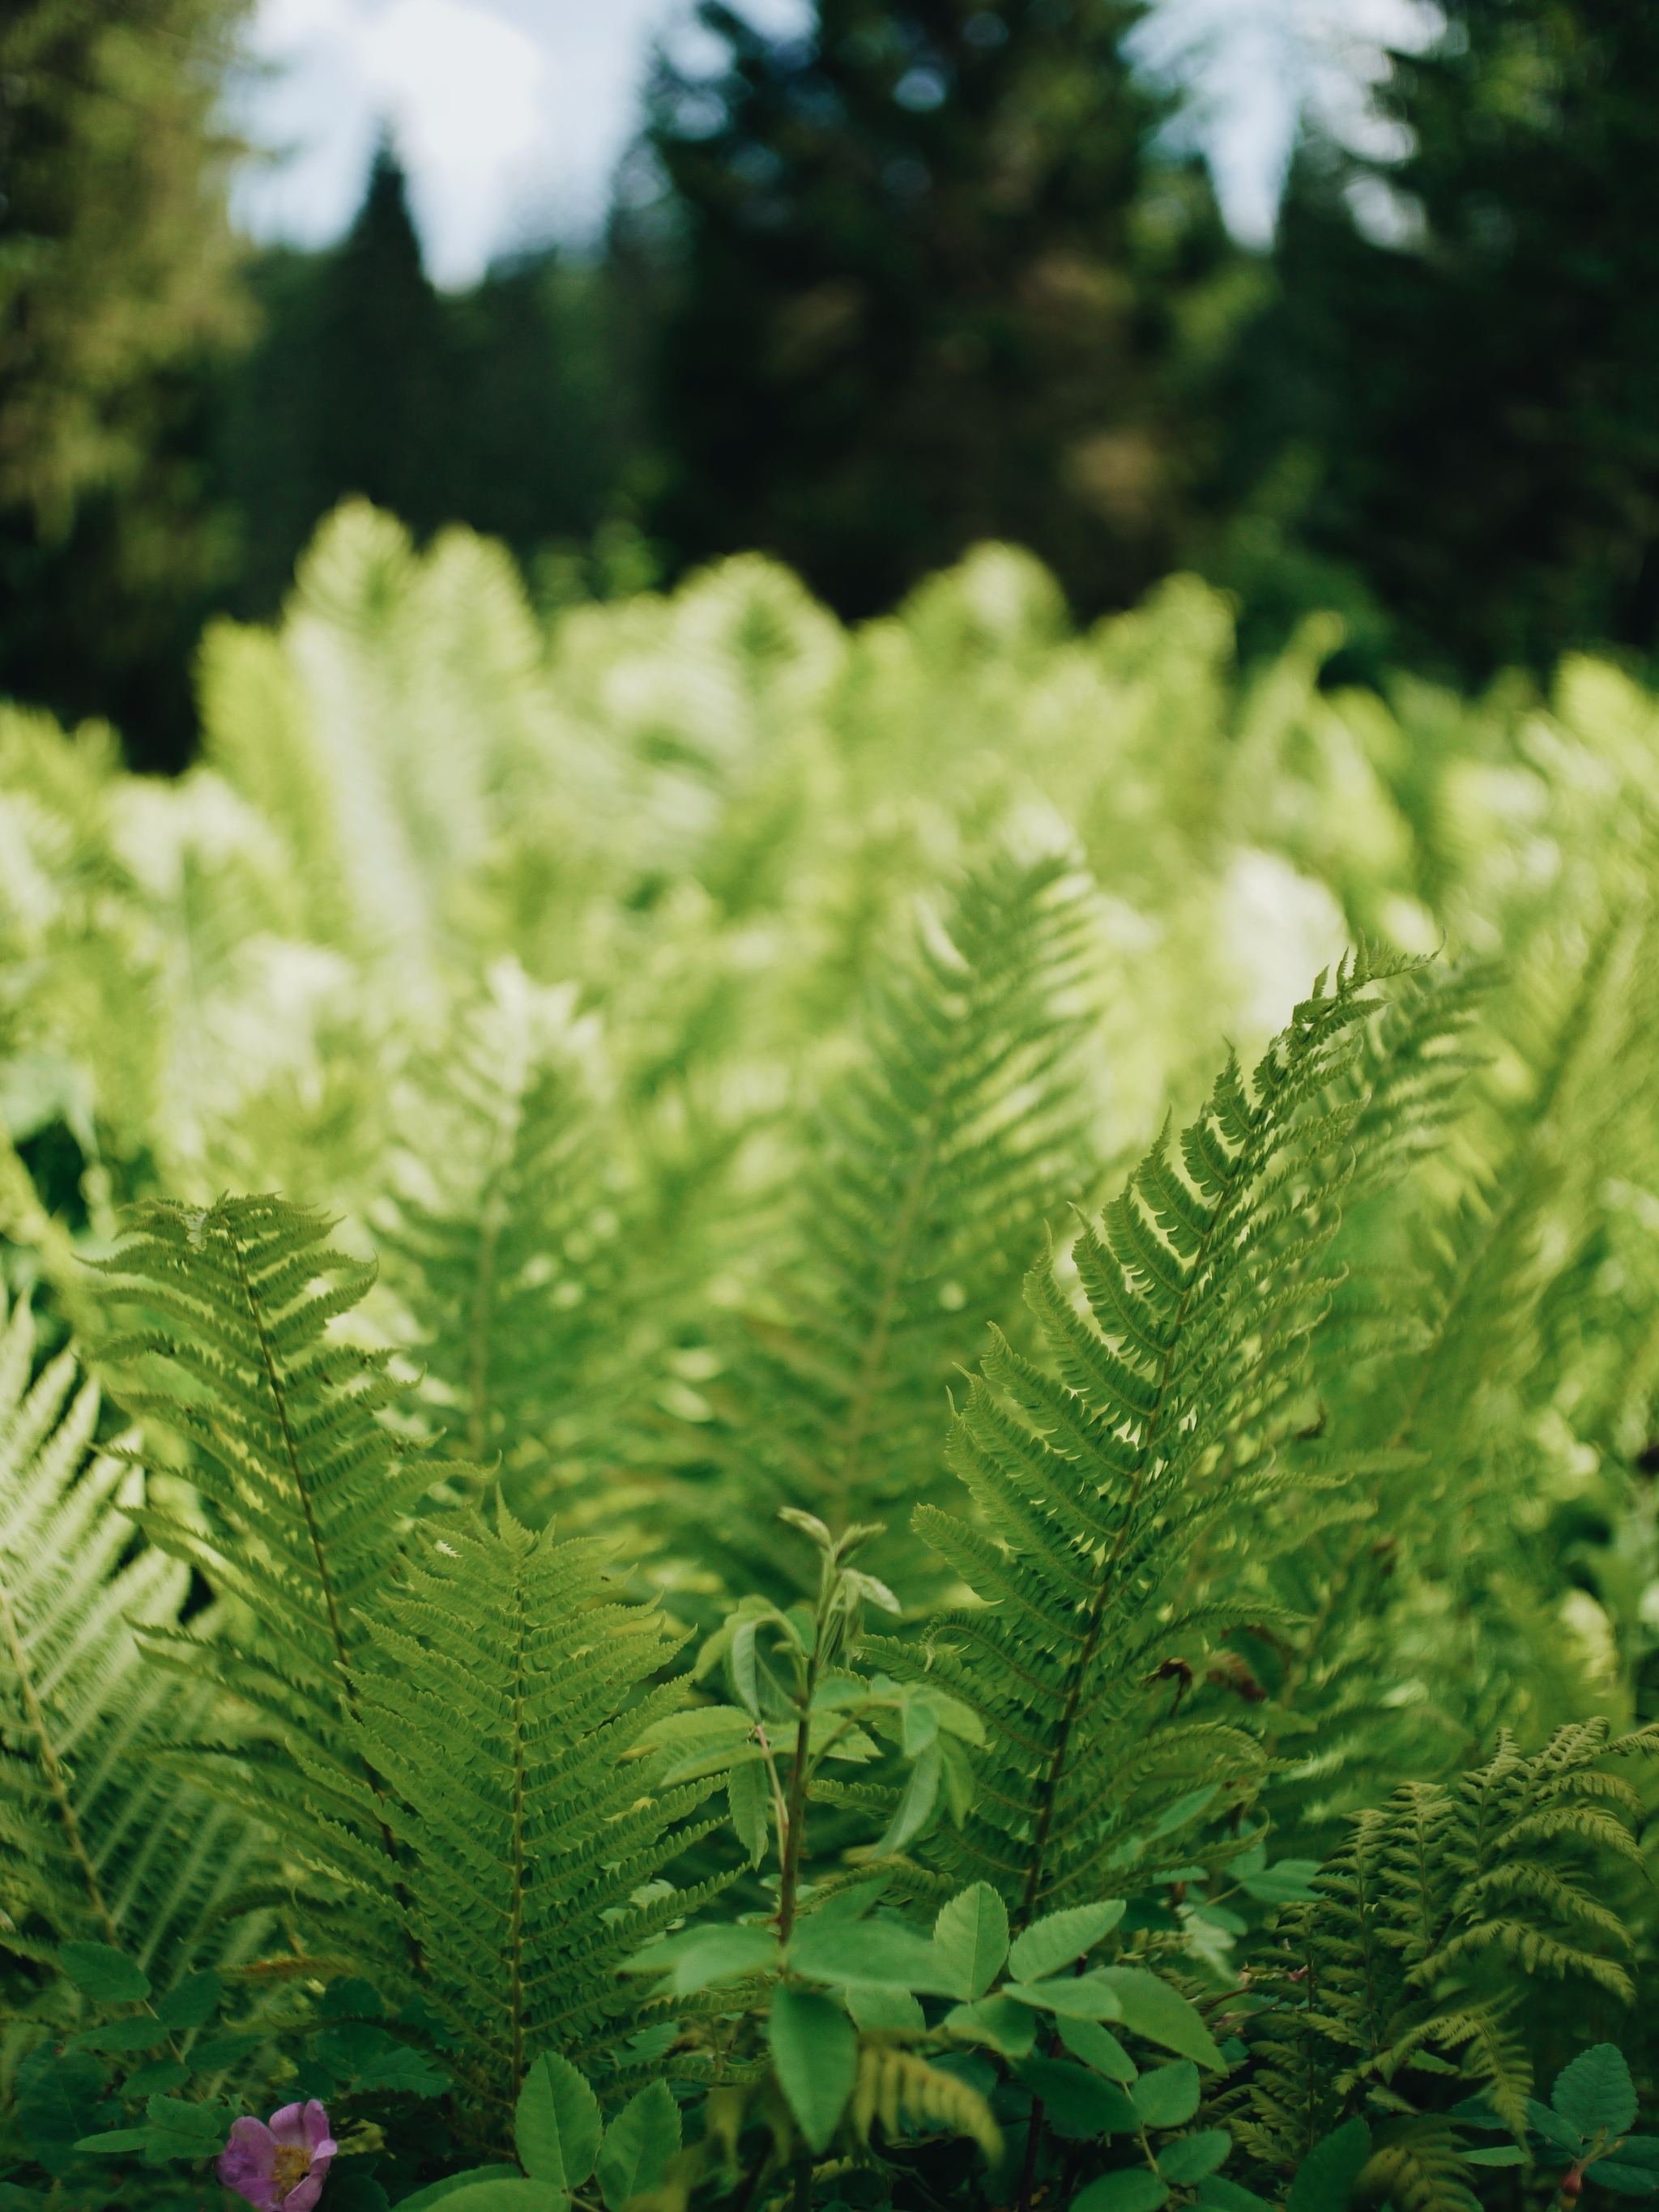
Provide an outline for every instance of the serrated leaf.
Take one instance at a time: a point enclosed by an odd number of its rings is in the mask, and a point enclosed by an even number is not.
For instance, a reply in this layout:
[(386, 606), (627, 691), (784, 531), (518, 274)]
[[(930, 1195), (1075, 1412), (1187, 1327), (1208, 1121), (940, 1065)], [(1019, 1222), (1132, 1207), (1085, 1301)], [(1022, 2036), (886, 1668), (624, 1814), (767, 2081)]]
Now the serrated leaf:
[(1264, 1904), (1316, 1901), (1320, 1893), (1310, 1886), (1313, 1876), (1318, 1873), (1320, 1863), (1310, 1859), (1284, 1859), (1255, 1873), (1238, 1875), (1241, 1885), (1251, 1898)]
[(1640, 2167), (1624, 2165), (1615, 2160), (1594, 2161), (1586, 2170), (1586, 2176), (1615, 2194), (1635, 2197), (1644, 2197), (1659, 2192), (1659, 2174)]
[(561, 2191), (574, 2191), (593, 2173), (602, 2140), (603, 2125), (598, 2101), (586, 2078), (570, 2063), (554, 2054), (543, 2054), (527, 2069), (514, 2112), (514, 2145), (526, 2173)]
[(1021, 2003), (1066, 2017), (1095, 2020), (1118, 2020), (1126, 2016), (1120, 1996), (1097, 1972), (1080, 1977), (1063, 1976), (1036, 1983), (1010, 1982), (1004, 1992)]
[(1158, 2212), (1170, 2195), (1169, 2185), (1144, 2167), (1131, 2167), (1107, 2173), (1089, 2185), (1073, 2200), (1071, 2212)]
[(1063, 2045), (1075, 2057), (1106, 2077), (1124, 2086), (1137, 2079), (1139, 2069), (1116, 2037), (1097, 2021), (1059, 2017), (1056, 2022)]
[(983, 2043), (1014, 2059), (1026, 2056), (1034, 2045), (1040, 2015), (1030, 2008), (1006, 1996), (998, 1996), (953, 2008), (941, 2024), (947, 2033), (966, 2041)]
[(183, 2032), (197, 2029), (205, 2025), (222, 2000), (223, 1988), (219, 1975), (210, 1971), (191, 1975), (155, 2002), (155, 2015), (169, 2030)]
[(957, 1994), (975, 2001), (987, 1993), (1010, 1953), (1006, 1911), (1000, 1895), (988, 1883), (975, 1884), (945, 1903), (934, 1920), (933, 1948), (958, 1978)]
[(1599, 2130), (1605, 2130), (1609, 2137), (1624, 2134), (1636, 2118), (1637, 2099), (1627, 2063), (1616, 2045), (1603, 2042), (1578, 2055), (1557, 2077), (1551, 2094), (1551, 2107), (1583, 2137), (1591, 2137)]
[(1212, 2209), (1212, 2212), (1273, 2212), (1267, 2202), (1252, 2191), (1223, 2176), (1212, 2174), (1200, 2181), (1197, 2187), (1198, 2202)]
[(1037, 1982), (1073, 1964), (1121, 1920), (1127, 1905), (1124, 1899), (1110, 1899), (1048, 1915), (1036, 1922), (1016, 1939), (1008, 1954), (1011, 1978), (1024, 1983)]
[(1521, 2166), (1526, 2163), (1526, 2154), (1517, 2145), (1511, 2144), (1488, 2149), (1463, 2150), (1460, 2154), (1466, 2163), (1486, 2166), (1503, 2167)]
[(778, 2081), (809, 2148), (818, 2155), (827, 2148), (852, 2093), (857, 2072), (857, 2035), (851, 2021), (830, 1999), (781, 1987), (774, 1992), (767, 2036)]
[(1354, 2185), (1371, 2154), (1370, 2130), (1363, 2118), (1350, 2119), (1314, 2147), (1301, 2162), (1287, 2195), (1285, 2212), (1346, 2212)]
[(1163, 2130), (1184, 2125), (1196, 2111), (1201, 2089), (1196, 2066), (1190, 2061), (1180, 2061), (1139, 2074), (1130, 2092), (1135, 2109), (1146, 2126)]
[(1212, 2070), (1225, 2071), (1225, 2061), (1196, 2008), (1164, 1981), (1145, 1969), (1115, 1966), (1097, 1970), (1100, 1980), (1119, 1998), (1122, 2019), (1132, 2031)]
[(1579, 2130), (1549, 2106), (1543, 2105), (1534, 2099), (1528, 2098), (1525, 2107), (1529, 2125), (1534, 2131), (1569, 2158), (1576, 2158), (1581, 2149), (1583, 2139)]
[(124, 2154), (142, 2150), (149, 2143), (151, 2131), (146, 2125), (109, 2131), (79, 2139), (72, 2146), (77, 2153), (101, 2155)]
[(73, 2036), (65, 2046), (68, 2051), (94, 2051), (107, 2053), (120, 2053), (154, 2048), (167, 2039), (167, 2029), (160, 2020), (151, 2017), (140, 2017), (94, 2027)]
[(657, 2187), (668, 2160), (680, 2150), (681, 2119), (679, 2107), (665, 2081), (657, 2080), (634, 2096), (606, 2129), (597, 2162), (596, 2177), (608, 2212), (619, 2212), (633, 2198)]
[(1158, 2166), (1164, 2178), (1179, 2185), (1189, 2185), (1214, 2174), (1231, 2153), (1233, 2140), (1226, 2130), (1206, 2130), (1179, 2137), (1160, 2147), (1157, 2154)]
[(923, 2031), (927, 2026), (925, 2014), (917, 1998), (907, 1990), (890, 1986), (853, 1984), (845, 1986), (843, 1993), (850, 2015), (858, 2027), (866, 2031)]
[(58, 1963), (66, 1977), (80, 1992), (100, 2003), (144, 2002), (151, 1994), (151, 1983), (137, 1963), (112, 1946), (90, 1942), (70, 1942), (60, 1946)]
[(808, 1979), (841, 1986), (852, 1983), (889, 1985), (929, 1994), (959, 1996), (964, 1994), (952, 1963), (939, 1954), (930, 1939), (904, 1924), (888, 1920), (848, 1922), (815, 1915), (799, 1926), (791, 1940), (787, 1960), (792, 1970)]
[(778, 1966), (782, 1956), (775, 1937), (764, 1929), (726, 1925), (698, 1929), (648, 1947), (623, 1963), (621, 1972), (643, 1973), (667, 1970), (666, 1993), (684, 1996), (733, 1978)]
[(932, 1814), (937, 1799), (943, 1767), (943, 1756), (937, 1735), (915, 1759), (887, 1830), (874, 1848), (878, 1856), (901, 1850), (923, 1828)]
[(445, 2212), (567, 2212), (568, 2196), (548, 2183), (531, 2179), (511, 2178), (473, 2183), (454, 2191), (441, 2200)]
[(457, 2191), (488, 2181), (520, 2179), (516, 2169), (505, 2166), (493, 2166), (471, 2169), (430, 2184), (410, 2196), (398, 2200), (394, 2212), (428, 2212), (428, 2208)]
[(121, 2094), (124, 2099), (138, 2100), (156, 2094), (167, 2094), (182, 2087), (190, 2080), (191, 2069), (183, 2062), (167, 2060), (148, 2064), (135, 2070), (122, 2086)]
[(1060, 2135), (1085, 2139), (1138, 2131), (1139, 2123), (1135, 2106), (1122, 2088), (1085, 2067), (1067, 2060), (1031, 2057), (1015, 2065), (1015, 2076), (1042, 2102), (1045, 2114)]
[(770, 1838), (770, 1790), (757, 1746), (756, 1759), (732, 1766), (727, 1781), (728, 1805), (733, 1828), (751, 1866), (758, 1867), (765, 1857)]

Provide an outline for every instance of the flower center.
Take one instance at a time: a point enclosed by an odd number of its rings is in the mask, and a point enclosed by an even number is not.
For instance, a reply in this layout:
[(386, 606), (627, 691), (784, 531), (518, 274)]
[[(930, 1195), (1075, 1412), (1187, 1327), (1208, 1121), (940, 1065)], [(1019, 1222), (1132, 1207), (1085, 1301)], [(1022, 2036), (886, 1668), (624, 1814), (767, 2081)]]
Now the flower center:
[(273, 2191), (279, 2203), (308, 2174), (312, 2161), (310, 2149), (302, 2146), (281, 2145), (276, 2150), (272, 2168)]

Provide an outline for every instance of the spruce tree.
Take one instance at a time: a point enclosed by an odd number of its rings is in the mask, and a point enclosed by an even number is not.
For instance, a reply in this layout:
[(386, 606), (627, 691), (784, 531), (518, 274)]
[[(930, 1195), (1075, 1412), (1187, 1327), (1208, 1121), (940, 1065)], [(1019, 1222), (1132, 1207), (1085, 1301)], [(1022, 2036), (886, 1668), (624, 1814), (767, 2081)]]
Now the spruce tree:
[(1177, 301), (1226, 256), (1208, 191), (1196, 173), (1153, 163), (1147, 149), (1164, 111), (1121, 58), (1121, 39), (1142, 11), (1122, 0), (919, 1), (900, 12), (879, 0), (823, 0), (810, 40), (769, 42), (721, 5), (701, 11), (728, 55), (720, 75), (696, 82), (664, 64), (654, 88), (650, 140), (676, 195), (680, 294), (661, 331), (657, 371), (659, 426), (669, 459), (653, 519), (684, 559), (756, 544), (784, 556), (845, 614), (866, 615), (979, 538), (1008, 537), (1036, 549), (1086, 610), (1127, 601), (1166, 563), (1182, 492), (1203, 447), (1175, 324)]
[[(1659, 88), (1659, 15), (1611, 0), (1452, 0), (1446, 37), (1424, 57), (1396, 56), (1383, 103), (1412, 133), (1414, 150), (1397, 167), (1371, 167), (1332, 145), (1310, 144), (1294, 168), (1276, 256), (1281, 297), (1247, 346), (1230, 490), (1255, 512), (1217, 571), (1246, 592), (1372, 597), (1393, 619), (1392, 651), (1467, 683), (1514, 662), (1546, 670), (1564, 648), (1601, 641), (1650, 649), (1659, 616), (1659, 198), (1650, 146)], [(1253, 570), (1249, 549), (1292, 509), (1284, 556)]]

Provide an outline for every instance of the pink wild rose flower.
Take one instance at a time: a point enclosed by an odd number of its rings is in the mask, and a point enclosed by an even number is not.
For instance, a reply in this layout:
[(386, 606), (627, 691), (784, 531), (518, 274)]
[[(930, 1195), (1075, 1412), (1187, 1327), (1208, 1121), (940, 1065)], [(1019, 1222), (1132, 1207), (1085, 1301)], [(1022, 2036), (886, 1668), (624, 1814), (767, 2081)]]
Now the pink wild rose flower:
[(337, 2149), (323, 2104), (313, 2099), (304, 2105), (292, 2104), (273, 2112), (268, 2125), (252, 2118), (238, 2118), (233, 2124), (228, 2142), (217, 2160), (219, 2179), (262, 2212), (313, 2212)]

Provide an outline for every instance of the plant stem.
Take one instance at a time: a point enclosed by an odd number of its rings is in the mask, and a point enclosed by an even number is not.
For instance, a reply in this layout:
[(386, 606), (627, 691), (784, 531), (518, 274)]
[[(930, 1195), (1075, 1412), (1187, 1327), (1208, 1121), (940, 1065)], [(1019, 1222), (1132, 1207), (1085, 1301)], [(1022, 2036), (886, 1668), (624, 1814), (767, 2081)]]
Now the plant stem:
[(1037, 2161), (1043, 2122), (1043, 2106), (1040, 2099), (1034, 2099), (1031, 2106), (1018, 2200), (1018, 2212), (1030, 2212), (1034, 2191)]

